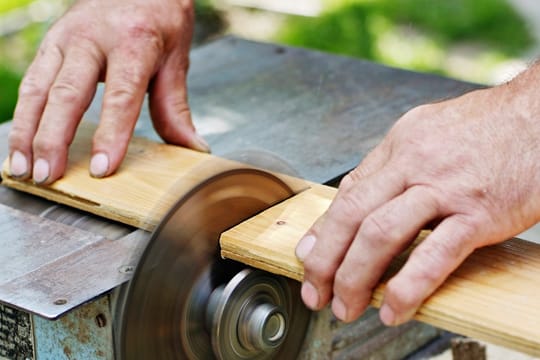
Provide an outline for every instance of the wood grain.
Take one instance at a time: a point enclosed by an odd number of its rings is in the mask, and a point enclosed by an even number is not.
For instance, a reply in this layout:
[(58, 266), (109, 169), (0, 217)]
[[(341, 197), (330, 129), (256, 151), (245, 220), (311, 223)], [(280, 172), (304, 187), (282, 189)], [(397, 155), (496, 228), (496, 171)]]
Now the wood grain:
[[(415, 318), (444, 329), (513, 348), (540, 357), (540, 245), (516, 239), (512, 239), (500, 244), (477, 250), (450, 276), (444, 284), (420, 309)], [(222, 234), (221, 241), (222, 256), (248, 264), (252, 266), (301, 281), (303, 277), (303, 265), (295, 258), (294, 251), (297, 242), (309, 227), (327, 208), (337, 189), (315, 184), (312, 188), (269, 209)], [(384, 291), (384, 280), (373, 293), (372, 306), (380, 306)], [(406, 258), (407, 252), (395, 260), (384, 278), (387, 278), (397, 271)], [(430, 233), (423, 230), (415, 243), (423, 240)]]
[[(70, 150), (68, 164), (64, 177), (49, 186), (38, 186), (30, 181), (22, 181), (9, 176), (8, 161), (4, 162), (2, 171), (3, 185), (77, 208), (113, 220), (147, 230), (152, 230), (159, 222), (172, 205), (184, 194), (202, 181), (213, 175), (229, 169), (241, 167), (252, 167), (240, 163), (179, 147), (156, 142), (135, 136), (130, 143), (127, 154), (119, 170), (112, 176), (101, 179), (92, 178), (87, 171), (90, 160), (91, 138), (96, 125), (82, 122)], [(306, 181), (281, 175), (296, 191), (306, 187)]]

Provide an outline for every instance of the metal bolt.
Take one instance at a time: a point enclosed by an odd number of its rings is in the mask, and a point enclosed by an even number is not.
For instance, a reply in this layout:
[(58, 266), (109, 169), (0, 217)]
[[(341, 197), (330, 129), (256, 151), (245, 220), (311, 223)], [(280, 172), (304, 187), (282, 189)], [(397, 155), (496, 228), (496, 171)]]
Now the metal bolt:
[(53, 302), (55, 305), (65, 305), (67, 302), (67, 300), (62, 298), (58, 299)]

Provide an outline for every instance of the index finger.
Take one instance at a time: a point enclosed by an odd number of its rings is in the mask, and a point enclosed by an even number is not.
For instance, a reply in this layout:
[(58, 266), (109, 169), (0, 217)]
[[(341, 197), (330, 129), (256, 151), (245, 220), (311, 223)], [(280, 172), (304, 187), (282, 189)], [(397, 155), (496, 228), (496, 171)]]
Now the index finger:
[(64, 172), (67, 160), (68, 147), (72, 141), (77, 127), (84, 112), (90, 103), (94, 94), (100, 71), (103, 65), (104, 56), (92, 42), (80, 42), (66, 50), (64, 63), (50, 89), (47, 102), (39, 125), (33, 141), (34, 170), (33, 175), (35, 183), (50, 183), (61, 177)]
[(346, 191), (338, 193), (327, 212), (320, 218), (308, 233), (306, 237), (312, 237), (313, 247), (304, 261), (304, 283), (302, 287), (302, 297), (306, 305), (313, 309), (319, 309), (328, 303), (331, 297), (334, 278), (335, 274), (364, 218), (383, 203), (393, 198), (404, 191), (405, 184), (401, 175), (390, 166), (385, 166), (379, 171), (356, 183)]
[(90, 165), (90, 172), (92, 176), (99, 177), (107, 176), (115, 172), (125, 155), (134, 127), (139, 115), (146, 91), (158, 58), (158, 52), (141, 47), (130, 45), (112, 53), (108, 61), (105, 90), (100, 122), (93, 139), (92, 159)]
[(33, 139), (38, 127), (44, 107), (48, 98), (48, 92), (63, 62), (63, 54), (60, 48), (44, 41), (40, 48), (36, 57), (28, 69), (19, 87), (19, 94), (17, 104), (14, 112), (13, 121), (8, 140), (9, 144), (10, 158), (10, 170), (11, 176), (26, 178), (31, 175), (31, 164), (33, 160), (32, 151), (32, 147)]

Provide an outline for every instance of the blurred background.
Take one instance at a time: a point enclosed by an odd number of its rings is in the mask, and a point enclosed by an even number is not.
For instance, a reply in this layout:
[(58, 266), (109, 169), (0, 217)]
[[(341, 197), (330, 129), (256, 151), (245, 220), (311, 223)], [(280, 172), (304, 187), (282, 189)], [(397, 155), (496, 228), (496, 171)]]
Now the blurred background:
[[(540, 54), (540, 3), (536, 0), (462, 0), (442, 1), (420, 0), (196, 0), (197, 21), (194, 47), (225, 34), (232, 34), (245, 38), (309, 48), (366, 59), (406, 69), (440, 74), (460, 79), (489, 85), (507, 81), (524, 68)], [(73, 0), (0, 0), (0, 121), (11, 119), (16, 100), (18, 85), (46, 30), (69, 6)]]

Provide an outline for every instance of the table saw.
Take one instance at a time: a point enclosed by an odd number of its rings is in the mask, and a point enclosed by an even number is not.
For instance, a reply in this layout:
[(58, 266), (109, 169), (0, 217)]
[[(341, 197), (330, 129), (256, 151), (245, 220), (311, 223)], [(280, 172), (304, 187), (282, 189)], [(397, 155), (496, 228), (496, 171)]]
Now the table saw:
[[(192, 51), (188, 83), (193, 117), (200, 133), (208, 140), (216, 157), (229, 159), (199, 166), (198, 155), (190, 155), (198, 165), (189, 169), (201, 179), (192, 189), (173, 183), (174, 202), (159, 205), (171, 209), (167, 214), (143, 206), (144, 196), (132, 199), (132, 205), (112, 204), (123, 211), (109, 211), (107, 218), (98, 215), (96, 198), (69, 188), (68, 182), (51, 189), (32, 188), (37, 197), (5, 187), (0, 188), (0, 225), (2, 229), (0, 260), (5, 270), (0, 275), (0, 359), (100, 359), (193, 358), (197, 359), (332, 358), (404, 358), (440, 336), (441, 330), (414, 321), (396, 328), (386, 328), (379, 322), (374, 308), (353, 324), (340, 324), (327, 309), (313, 315), (304, 308), (298, 295), (299, 277), (277, 275), (254, 266), (220, 258), (216, 237), (233, 226), (306, 190), (306, 184), (336, 184), (383, 136), (400, 115), (416, 105), (461, 94), (478, 86), (432, 75), (413, 73), (355, 59), (231, 38), (219, 40)], [(146, 140), (135, 140), (131, 148), (138, 164), (128, 158), (123, 167), (147, 166), (157, 153), (146, 153)], [(145, 106), (134, 133), (155, 142), (159, 140), (152, 130)], [(101, 88), (85, 117), (90, 122), (98, 120), (102, 91)], [(133, 181), (148, 184), (144, 179), (162, 174), (141, 171)], [(111, 205), (116, 194), (97, 189)], [(5, 142), (10, 124), (0, 126)], [(52, 200), (62, 191), (64, 206)], [(145, 215), (135, 221), (129, 210)], [(156, 151), (176, 151), (156, 146)], [(7, 157), (7, 143), (0, 155)], [(516, 348), (528, 350), (528, 343)], [(70, 161), (80, 156), (70, 154)]]

